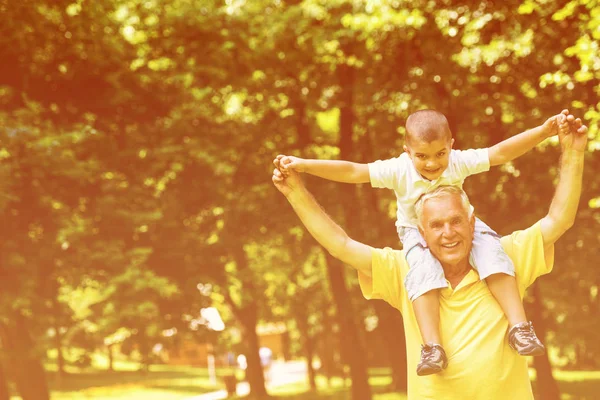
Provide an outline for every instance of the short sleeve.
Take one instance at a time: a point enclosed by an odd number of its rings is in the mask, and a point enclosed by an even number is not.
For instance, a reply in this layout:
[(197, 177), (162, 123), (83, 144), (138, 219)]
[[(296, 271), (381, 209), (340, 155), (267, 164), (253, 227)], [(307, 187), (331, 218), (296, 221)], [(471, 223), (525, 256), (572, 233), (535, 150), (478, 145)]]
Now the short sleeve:
[(487, 147), (482, 149), (454, 150), (452, 151), (453, 155), (451, 161), (455, 170), (462, 178), (466, 178), (467, 176), (487, 171), (490, 169), (490, 164), (488, 151)]
[(532, 285), (539, 276), (546, 274), (552, 271), (554, 260), (554, 245), (544, 246), (543, 237), (541, 231), (541, 224), (539, 221), (528, 229), (515, 232), (508, 236), (502, 237), (501, 242), (506, 252), (512, 260), (515, 266), (516, 278), (522, 296), (526, 288)]
[(377, 188), (383, 188), (394, 189), (401, 178), (401, 176), (404, 172), (402, 156), (399, 157), (385, 160), (379, 160), (368, 164), (370, 179), (372, 187)]
[(392, 248), (378, 249), (372, 248), (372, 276), (369, 277), (359, 272), (358, 274), (360, 287), (363, 295), (367, 300), (376, 299), (381, 299), (387, 302), (396, 309), (401, 310), (402, 296), (405, 296), (403, 287), (402, 267), (405, 262), (403, 252), (391, 249)]

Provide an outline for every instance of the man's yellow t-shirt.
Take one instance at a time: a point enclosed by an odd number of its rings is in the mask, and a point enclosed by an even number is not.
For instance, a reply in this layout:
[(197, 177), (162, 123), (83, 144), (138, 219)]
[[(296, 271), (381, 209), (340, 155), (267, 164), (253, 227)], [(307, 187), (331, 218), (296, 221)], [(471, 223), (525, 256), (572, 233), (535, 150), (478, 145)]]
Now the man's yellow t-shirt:
[[(419, 361), (421, 339), (414, 313), (403, 284), (408, 268), (403, 251), (387, 249), (372, 249), (372, 278), (359, 273), (359, 281), (364, 297), (368, 299), (383, 299), (403, 314), (408, 360), (408, 400), (430, 399), (441, 400), (532, 400), (533, 396), (527, 368), (527, 358), (519, 355), (508, 346), (508, 321), (484, 281), (480, 280), (476, 271), (471, 270), (455, 288), (448, 288), (440, 290), (440, 324), (442, 343), (448, 357), (448, 368), (438, 374), (420, 377), (416, 375), (416, 367)], [(503, 248), (513, 261), (520, 293), (522, 298), (526, 288), (532, 284), (537, 277), (551, 271), (554, 260), (554, 247), (544, 248), (539, 222), (527, 229), (501, 238)]]

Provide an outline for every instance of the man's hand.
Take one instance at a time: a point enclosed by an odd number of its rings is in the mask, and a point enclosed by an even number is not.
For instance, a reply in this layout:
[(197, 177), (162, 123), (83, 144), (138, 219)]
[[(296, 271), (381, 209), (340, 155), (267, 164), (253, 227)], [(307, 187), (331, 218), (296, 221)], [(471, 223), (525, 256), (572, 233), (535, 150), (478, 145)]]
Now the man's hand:
[(587, 134), (588, 127), (583, 124), (580, 118), (575, 118), (571, 115), (569, 115), (558, 119), (559, 131), (559, 140), (563, 152), (567, 150), (573, 150), (581, 152), (585, 151), (586, 149), (588, 139)]
[(569, 116), (569, 112), (566, 108), (560, 113), (549, 118), (544, 122), (542, 126), (542, 130), (544, 137), (551, 137), (559, 134), (560, 126), (560, 121), (565, 118)]
[[(294, 191), (300, 189), (304, 187), (301, 179), (298, 173), (293, 170), (290, 170), (287, 175), (283, 174), (280, 169), (276, 168), (273, 171), (272, 180), (276, 188), (286, 197)], [(280, 165), (277, 159), (273, 161), (275, 165)]]
[(278, 155), (273, 162), (276, 167), (286, 176), (288, 175), (291, 170), (299, 172), (305, 172), (305, 160), (299, 157), (282, 155)]

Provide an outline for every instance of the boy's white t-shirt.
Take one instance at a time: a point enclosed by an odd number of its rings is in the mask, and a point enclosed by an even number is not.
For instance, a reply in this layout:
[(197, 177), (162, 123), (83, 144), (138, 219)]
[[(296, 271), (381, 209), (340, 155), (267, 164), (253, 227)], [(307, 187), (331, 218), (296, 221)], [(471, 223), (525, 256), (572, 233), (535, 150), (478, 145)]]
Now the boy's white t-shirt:
[(386, 188), (394, 190), (397, 200), (397, 218), (396, 225), (398, 229), (404, 227), (417, 228), (417, 219), (414, 205), (421, 195), (439, 186), (448, 185), (457, 186), (461, 188), (466, 177), (482, 172), (488, 171), (490, 167), (489, 157), (487, 148), (481, 149), (451, 150), (449, 157), (449, 165), (438, 179), (431, 181), (424, 178), (419, 174), (407, 153), (402, 153), (399, 157), (386, 160), (379, 160), (368, 164), (371, 184), (374, 188)]

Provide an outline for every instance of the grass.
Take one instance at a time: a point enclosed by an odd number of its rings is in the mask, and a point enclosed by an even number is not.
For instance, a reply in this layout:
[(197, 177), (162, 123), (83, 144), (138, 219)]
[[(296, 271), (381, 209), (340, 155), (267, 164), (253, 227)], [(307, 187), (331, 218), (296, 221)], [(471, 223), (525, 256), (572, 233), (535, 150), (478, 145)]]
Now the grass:
[[(270, 391), (273, 399), (284, 400), (351, 400), (350, 390), (343, 386), (343, 381), (338, 378), (334, 379), (332, 386), (328, 386), (324, 377), (317, 377), (318, 393), (310, 393), (308, 385), (303, 382), (276, 388)], [(560, 387), (562, 400), (597, 400), (600, 389), (600, 371), (562, 371), (558, 370), (553, 373)], [(370, 369), (370, 378), (369, 382), (372, 388), (374, 400), (407, 400), (406, 394), (392, 392), (387, 389), (392, 382), (387, 369)]]
[[(82, 371), (68, 367), (66, 376), (60, 378), (51, 366), (47, 374), (52, 400), (78, 400), (91, 399), (98, 400), (105, 399), (118, 400), (122, 399), (133, 400), (176, 400), (189, 398), (201, 394), (222, 389), (222, 382), (219, 378), (216, 385), (209, 380), (207, 369), (187, 366), (152, 365), (147, 372), (139, 371), (138, 363), (122, 363), (114, 365), (116, 370), (112, 372), (90, 368)], [(222, 369), (217, 372), (218, 376), (228, 372)], [(21, 397), (13, 396), (10, 400), (17, 400)]]
[[(52, 393), (52, 400), (126, 400), (182, 400), (212, 391), (222, 389), (222, 380), (219, 379), (216, 385), (210, 382), (207, 370), (203, 368), (180, 366), (152, 365), (148, 372), (139, 372), (137, 363), (121, 363), (114, 366), (120, 370), (114, 372), (92, 369), (81, 372), (72, 369), (60, 382), (56, 372), (49, 371), (49, 382)], [(345, 384), (341, 378), (333, 378), (329, 385), (324, 377), (317, 377), (318, 393), (311, 393), (306, 382), (300, 382), (274, 388), (269, 391), (273, 399), (290, 400), (350, 400), (349, 381)], [(562, 393), (562, 400), (588, 400), (597, 399), (600, 391), (600, 371), (555, 371), (554, 375), (558, 382)], [(369, 382), (372, 388), (374, 400), (406, 400), (406, 395), (392, 392), (388, 389), (391, 383), (388, 369), (371, 369)], [(219, 370), (217, 375), (222, 375), (229, 371)], [(12, 396), (11, 400), (16, 400), (20, 398)]]
[[(351, 400), (349, 385), (351, 380), (344, 382), (343, 378), (335, 377), (328, 383), (324, 376), (317, 376), (317, 393), (309, 392), (309, 385), (304, 381), (273, 388), (269, 392), (272, 399), (291, 400)], [(382, 368), (372, 368), (368, 370), (370, 375), (369, 382), (372, 389), (374, 400), (406, 400), (407, 398), (405, 394), (390, 392), (388, 388), (391, 384), (392, 380), (388, 369)]]

